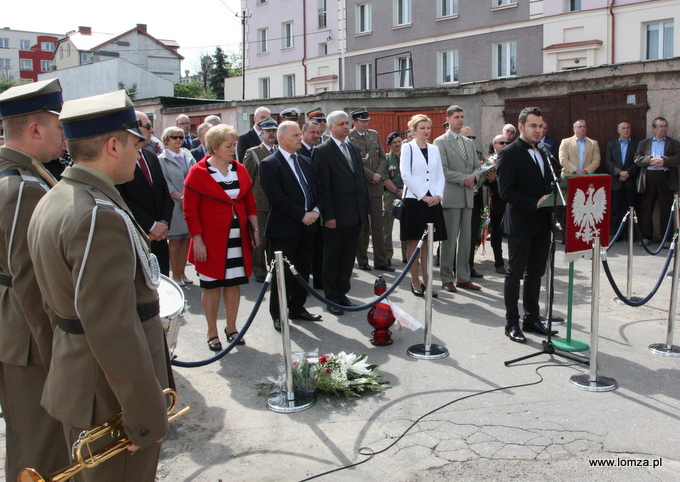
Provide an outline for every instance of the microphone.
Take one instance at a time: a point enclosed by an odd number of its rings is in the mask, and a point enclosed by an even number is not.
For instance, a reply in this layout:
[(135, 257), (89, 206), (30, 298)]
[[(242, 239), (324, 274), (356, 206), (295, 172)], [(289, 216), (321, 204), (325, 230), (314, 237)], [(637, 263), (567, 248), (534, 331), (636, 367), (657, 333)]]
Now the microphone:
[[(551, 166), (554, 173), (556, 168), (558, 173), (561, 172), (561, 166), (560, 164), (551, 153), (547, 144), (540, 142), (536, 146), (539, 150), (549, 161)], [(561, 180), (557, 174), (557, 183)]]

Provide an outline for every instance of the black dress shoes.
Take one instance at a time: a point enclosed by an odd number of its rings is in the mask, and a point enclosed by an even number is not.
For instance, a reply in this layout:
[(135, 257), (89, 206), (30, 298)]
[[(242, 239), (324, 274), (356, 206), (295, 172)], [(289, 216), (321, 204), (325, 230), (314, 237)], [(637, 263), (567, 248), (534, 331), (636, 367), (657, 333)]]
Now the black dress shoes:
[(359, 269), (362, 270), (367, 271), (371, 271), (372, 268), (371, 267), (368, 263), (364, 264), (359, 265)]
[(470, 277), (473, 278), (483, 278), (484, 276), (473, 268), (472, 268), (470, 273)]
[[(426, 289), (425, 285), (421, 283), (421, 289), (424, 295), (426, 293)], [(438, 298), (438, 296), (437, 292), (433, 290), (432, 293), (432, 298)]]
[(524, 322), (522, 327), (523, 331), (534, 333), (541, 335), (548, 336), (548, 334), (557, 335), (559, 331), (553, 330), (550, 333), (548, 330), (541, 322), (537, 321), (533, 323)]
[(294, 320), (315, 321), (321, 321), (322, 318), (321, 315), (316, 314), (312, 314), (306, 310), (304, 310), (300, 312), (295, 314), (291, 314), (290, 313), (289, 318)]
[(374, 269), (388, 272), (395, 272), (395, 268), (386, 265), (384, 266), (377, 267)]
[(275, 317), (277, 318), (273, 318), (273, 325), (276, 331), (281, 332), (281, 321), (279, 317)]
[(417, 297), (424, 297), (424, 290), (417, 290), (413, 287), (412, 283), (410, 286), (411, 288), (411, 292)]
[(509, 337), (513, 341), (519, 343), (525, 343), (526, 339), (524, 335), (518, 325), (507, 326), (506, 324), (505, 331), (505, 335)]
[(328, 312), (337, 316), (344, 315), (344, 311), (335, 307), (331, 305), (327, 305), (327, 310)]
[(338, 303), (339, 304), (343, 306), (351, 307), (358, 306), (352, 302), (347, 298), (345, 297), (343, 300)]

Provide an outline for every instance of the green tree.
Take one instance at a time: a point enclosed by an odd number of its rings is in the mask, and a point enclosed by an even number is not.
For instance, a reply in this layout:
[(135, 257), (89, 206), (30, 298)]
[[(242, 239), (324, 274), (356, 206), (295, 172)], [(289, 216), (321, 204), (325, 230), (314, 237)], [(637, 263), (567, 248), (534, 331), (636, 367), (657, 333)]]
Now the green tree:
[(197, 98), (214, 99), (216, 98), (213, 92), (205, 89), (202, 83), (197, 81), (190, 81), (192, 82), (180, 83), (174, 83), (174, 96), (176, 97)]
[(242, 75), (242, 52), (240, 48), (236, 51), (233, 51), (228, 54), (229, 73), (229, 77), (234, 77)]
[(197, 70), (197, 74), (201, 80), (204, 89), (208, 90), (209, 86), (208, 85), (212, 75), (214, 62), (212, 56), (208, 54), (205, 54), (200, 57), (199, 61), (199, 65)]
[(12, 87), (23, 84), (28, 83), (28, 81), (22, 80), (16, 80), (12, 78), (4, 77), (0, 77), (0, 93)]
[(214, 61), (212, 74), (210, 80), (210, 88), (215, 94), (217, 99), (224, 99), (224, 80), (226, 77), (230, 77), (230, 64), (224, 52), (219, 45), (217, 46), (213, 58)]

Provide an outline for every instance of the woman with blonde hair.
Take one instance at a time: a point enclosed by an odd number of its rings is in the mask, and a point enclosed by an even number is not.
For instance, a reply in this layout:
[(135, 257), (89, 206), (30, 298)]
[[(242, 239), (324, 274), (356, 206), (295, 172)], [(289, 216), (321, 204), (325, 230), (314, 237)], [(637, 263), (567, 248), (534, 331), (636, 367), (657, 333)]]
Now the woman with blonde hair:
[(196, 162), (190, 151), (182, 147), (184, 140), (184, 131), (176, 125), (165, 129), (162, 135), (161, 139), (165, 148), (158, 156), (168, 188), (171, 197), (174, 203), (172, 218), (167, 236), (168, 241), (170, 265), (173, 280), (181, 286), (194, 283), (185, 273), (185, 269), (189, 244), (189, 232), (183, 214), (183, 199), (184, 181), (190, 169)]
[[(209, 154), (191, 168), (185, 182), (184, 197), (184, 214), (191, 236), (189, 259), (195, 266), (198, 273), (202, 291), (202, 305), (208, 326), (207, 338), (210, 350), (218, 351), (222, 349), (217, 327), (217, 320), (220, 298), (224, 300), (226, 315), (225, 335), (230, 343), (238, 334), (236, 323), (240, 299), (240, 285), (247, 283), (252, 272), (251, 249), (259, 246), (259, 239), (256, 204), (252, 189), (252, 181), (245, 167), (234, 159), (238, 137), (236, 130), (229, 125), (221, 124), (209, 129), (205, 138)], [(238, 344), (246, 343), (242, 339)]]
[[(400, 169), (404, 186), (403, 196), (404, 202), (400, 226), (400, 240), (408, 242), (407, 255), (410, 259), (428, 224), (434, 223), (434, 241), (441, 241), (447, 238), (441, 202), (444, 191), (445, 181), (439, 150), (427, 141), (431, 133), (431, 120), (423, 114), (416, 114), (410, 120), (407, 125), (414, 136), (413, 140), (403, 145), (401, 152)], [(419, 279), (419, 264), (417, 259), (413, 264), (410, 271), (412, 277), (411, 290), (415, 296), (423, 297), (425, 293), (427, 248), (424, 243), (420, 253), (420, 260), (423, 282)], [(432, 296), (437, 298), (437, 293), (433, 291)]]

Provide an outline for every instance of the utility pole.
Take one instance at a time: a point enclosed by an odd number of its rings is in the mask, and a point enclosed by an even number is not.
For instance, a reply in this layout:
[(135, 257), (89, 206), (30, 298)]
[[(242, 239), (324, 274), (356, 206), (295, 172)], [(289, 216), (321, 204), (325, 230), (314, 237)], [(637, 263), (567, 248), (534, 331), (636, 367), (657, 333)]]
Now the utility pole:
[[(245, 73), (246, 69), (245, 65), (246, 57), (245, 49), (246, 45), (246, 20), (252, 17), (252, 12), (247, 12), (244, 9), (240, 15), (242, 27), (242, 100), (245, 100), (245, 88), (246, 82)], [(239, 13), (235, 15), (239, 18)]]

